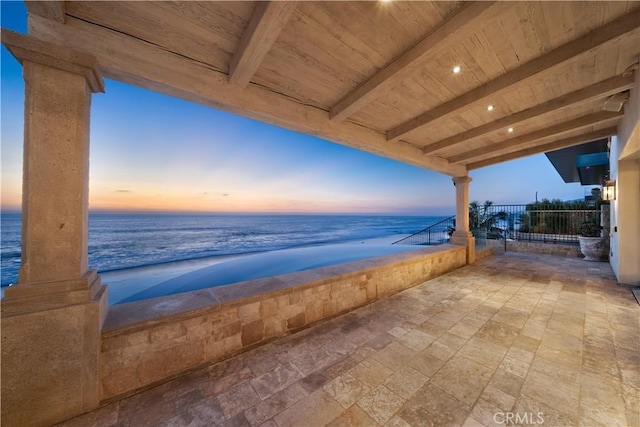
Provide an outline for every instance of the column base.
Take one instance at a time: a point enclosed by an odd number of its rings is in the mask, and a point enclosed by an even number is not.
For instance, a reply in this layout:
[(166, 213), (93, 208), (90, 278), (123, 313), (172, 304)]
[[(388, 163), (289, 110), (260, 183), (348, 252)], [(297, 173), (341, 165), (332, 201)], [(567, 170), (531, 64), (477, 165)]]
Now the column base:
[(465, 246), (467, 249), (466, 256), (466, 260), (467, 264), (471, 264), (475, 263), (476, 259), (475, 246), (475, 239), (470, 232), (462, 232), (454, 231), (451, 237), (450, 242), (451, 244)]
[(22, 283), (6, 288), (2, 306), (2, 315), (16, 314), (55, 308), (73, 304), (88, 302), (93, 300), (102, 287), (100, 278), (95, 270), (90, 270), (80, 278), (69, 280), (32, 283)]
[[(107, 287), (100, 285), (100, 280), (95, 272), (89, 272), (85, 277), (77, 281), (35, 285), (20, 285), (8, 289), (8, 296), (2, 305), (1, 334), (2, 338), (2, 357), (1, 361), (2, 379), (1, 389), (2, 403), (0, 425), (49, 426), (98, 407), (100, 399), (99, 360), (101, 341), (101, 328), (107, 312)], [(36, 292), (36, 288), (46, 290), (42, 295), (28, 295)], [(79, 283), (84, 283), (84, 290), (79, 288)], [(68, 292), (59, 291), (63, 289), (74, 289)]]

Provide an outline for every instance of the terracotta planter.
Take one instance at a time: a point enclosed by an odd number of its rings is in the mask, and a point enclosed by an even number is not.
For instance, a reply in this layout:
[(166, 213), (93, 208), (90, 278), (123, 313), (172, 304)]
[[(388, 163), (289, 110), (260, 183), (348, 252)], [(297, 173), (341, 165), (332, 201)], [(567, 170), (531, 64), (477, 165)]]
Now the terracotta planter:
[(584, 237), (580, 236), (579, 239), (581, 253), (585, 256), (584, 261), (608, 261), (608, 255), (609, 250), (606, 239), (601, 237)]

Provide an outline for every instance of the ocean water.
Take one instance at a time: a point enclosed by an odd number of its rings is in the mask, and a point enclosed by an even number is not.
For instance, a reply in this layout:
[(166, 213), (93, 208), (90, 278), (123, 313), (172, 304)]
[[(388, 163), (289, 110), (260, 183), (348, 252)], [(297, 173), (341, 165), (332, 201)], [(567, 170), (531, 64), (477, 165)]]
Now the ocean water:
[[(422, 229), (441, 220), (446, 217), (331, 215), (188, 215), (150, 214), (107, 214), (91, 213), (89, 219), (89, 259), (90, 267), (104, 272), (191, 259), (269, 251), (304, 246), (352, 241), (397, 235), (399, 239), (404, 236)], [(0, 249), (1, 259), (1, 285), (5, 286), (16, 282), (20, 263), (20, 251), (21, 215), (16, 213), (1, 213)]]

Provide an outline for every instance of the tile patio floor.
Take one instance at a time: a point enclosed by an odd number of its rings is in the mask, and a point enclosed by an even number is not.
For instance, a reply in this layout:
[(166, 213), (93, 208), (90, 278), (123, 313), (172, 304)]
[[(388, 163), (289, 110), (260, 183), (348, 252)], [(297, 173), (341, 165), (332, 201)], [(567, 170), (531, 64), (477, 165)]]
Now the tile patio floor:
[(112, 404), (63, 424), (67, 426), (302, 426), (440, 426), (449, 425), (640, 426), (640, 308), (629, 289), (617, 286), (608, 263), (588, 263), (579, 259), (508, 252), (491, 257), (309, 329)]

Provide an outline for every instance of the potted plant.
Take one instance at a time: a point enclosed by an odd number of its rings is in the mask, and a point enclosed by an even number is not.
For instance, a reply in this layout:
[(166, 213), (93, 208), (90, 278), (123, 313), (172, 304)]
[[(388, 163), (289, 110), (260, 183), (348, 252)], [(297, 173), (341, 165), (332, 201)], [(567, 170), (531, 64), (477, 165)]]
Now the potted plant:
[(498, 239), (502, 238), (503, 230), (495, 225), (500, 220), (506, 220), (508, 215), (504, 212), (492, 212), (493, 202), (486, 200), (483, 205), (476, 201), (471, 202), (469, 206), (469, 217), (470, 229), (477, 241), (484, 242), (487, 238), (494, 239)]
[(585, 257), (584, 261), (606, 261), (608, 258), (608, 249), (606, 239), (601, 236), (602, 227), (597, 223), (589, 221), (584, 221), (581, 226), (579, 240), (580, 250)]

